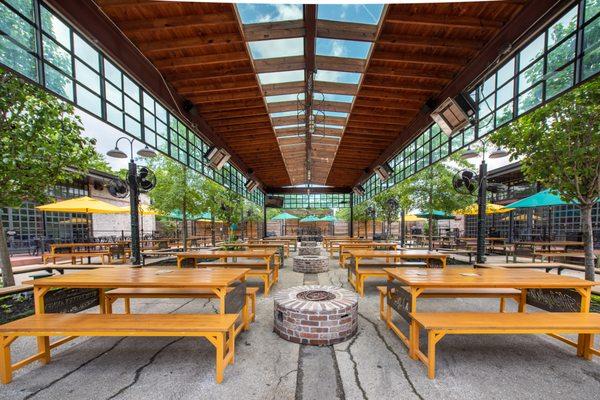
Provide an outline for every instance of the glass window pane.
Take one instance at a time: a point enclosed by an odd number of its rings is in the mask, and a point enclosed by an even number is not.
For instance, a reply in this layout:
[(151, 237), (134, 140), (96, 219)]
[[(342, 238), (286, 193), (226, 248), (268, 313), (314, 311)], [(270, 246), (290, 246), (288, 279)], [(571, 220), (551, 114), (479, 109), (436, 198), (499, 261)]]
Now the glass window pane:
[(600, 0), (586, 0), (585, 7), (585, 21), (587, 22), (600, 12)]
[(366, 59), (372, 44), (369, 42), (364, 42), (348, 40), (335, 39), (317, 38), (316, 49), (316, 54), (319, 55), (339, 57), (362, 59)]
[(156, 108), (155, 106), (156, 111), (155, 116), (164, 122), (167, 122), (167, 116), (166, 109), (163, 107), (158, 103), (156, 103)]
[(54, 68), (47, 64), (46, 64), (44, 69), (45, 73), (45, 79), (46, 87), (50, 90), (72, 101), (73, 99), (73, 84), (72, 80)]
[(541, 59), (524, 71), (520, 73), (519, 78), (519, 92), (522, 92), (530, 87), (542, 79), (543, 75), (543, 69), (544, 61), (545, 60)]
[(317, 9), (319, 19), (356, 23), (370, 24), (374, 25), (378, 23), (381, 17), (383, 6), (382, 4), (320, 4)]
[(585, 28), (584, 35), (584, 43), (583, 72), (583, 77), (584, 79), (594, 74), (600, 70), (600, 18), (597, 18)]
[(82, 38), (78, 34), (74, 34), (74, 54), (79, 58), (87, 63), (91, 67), (95, 70), (99, 72), (99, 53), (93, 48)]
[(25, 47), (30, 50), (34, 50), (36, 46), (35, 31), (34, 27), (3, 4), (0, 4), (0, 29), (9, 36)]
[(519, 53), (519, 70), (522, 70), (541, 55), (543, 54), (544, 48), (545, 33), (542, 33), (526, 47)]
[(543, 85), (540, 84), (519, 96), (518, 107), (518, 111), (519, 115), (520, 115), (541, 103), (542, 99), (542, 89)]
[(71, 31), (69, 27), (58, 18), (52, 14), (52, 12), (42, 6), (41, 9), (41, 16), (43, 32), (44, 31), (56, 40), (67, 49), (71, 50)]
[(304, 38), (288, 38), (286, 39), (279, 39), (259, 41), (250, 42), (248, 43), (251, 54), (254, 60), (281, 57), (300, 56), (304, 54)]
[(128, 97), (124, 95), (125, 112), (139, 121), (140, 119), (140, 106)]
[(480, 98), (484, 98), (489, 96), (495, 89), (496, 88), (495, 79), (495, 75), (493, 75), (486, 79), (481, 86), (480, 93)]
[(140, 101), (140, 91), (138, 85), (136, 84), (125, 75), (123, 77), (124, 87), (123, 89), (126, 94), (134, 100), (139, 103)]
[(134, 120), (130, 117), (127, 115), (125, 115), (125, 130), (130, 134), (138, 138), (141, 138), (141, 130), (140, 123)]
[(478, 117), (481, 118), (484, 116), (488, 115), (491, 111), (495, 109), (495, 100), (493, 95), (483, 100), (479, 103)]
[(509, 121), (513, 118), (513, 103), (512, 102), (508, 103), (499, 109), (496, 113), (496, 126), (499, 126)]
[(43, 38), (43, 42), (44, 58), (49, 61), (55, 66), (59, 68), (72, 77), (72, 64), (71, 57), (70, 53), (58, 45), (58, 44), (48, 37), (44, 36)]
[(507, 62), (504, 66), (499, 69), (497, 73), (497, 86), (500, 86), (510, 79), (514, 76), (514, 58), (511, 59), (511, 60)]
[(501, 105), (512, 99), (514, 95), (514, 82), (515, 81), (511, 80), (502, 87), (498, 89), (497, 93), (496, 94), (497, 101), (496, 102), (497, 105)]
[(91, 69), (78, 60), (75, 60), (75, 66), (76, 80), (82, 83), (95, 92), (100, 94), (100, 76), (95, 72)]
[(245, 24), (280, 21), (289, 20), (301, 20), (303, 17), (303, 11), (302, 4), (237, 4), (237, 7), (242, 23)]
[(34, 16), (33, 7), (33, 0), (7, 0), (5, 1), (18, 11), (24, 16), (32, 21), (33, 21), (33, 14)]
[(76, 85), (77, 95), (77, 104), (81, 107), (87, 110), (100, 117), (102, 114), (102, 110), (101, 101), (100, 97), (80, 85)]
[(121, 91), (116, 88), (111, 84), (107, 81), (105, 84), (105, 91), (106, 99), (116, 106), (118, 107), (116, 108), (122, 109), (123, 107), (123, 96)]
[(123, 127), (123, 113), (119, 110), (115, 108), (111, 105), (107, 103), (107, 120), (114, 125), (122, 129)]
[(548, 46), (550, 47), (560, 41), (564, 38), (568, 36), (576, 29), (577, 25), (577, 12), (578, 6), (575, 6), (561, 18), (548, 29)]
[(122, 89), (122, 74), (120, 70), (110, 62), (104, 58), (104, 72), (106, 79), (113, 83), (117, 88)]
[(22, 48), (9, 41), (9, 39), (4, 36), (0, 36), (0, 58), (7, 66), (33, 80), (38, 82), (37, 69), (37, 59)]
[(573, 85), (574, 69), (574, 64), (572, 63), (566, 68), (548, 78), (546, 86), (546, 95), (547, 99), (551, 98), (571, 87)]
[(550, 72), (555, 70), (561, 67), (566, 64), (574, 58), (575, 54), (575, 34), (564, 42), (548, 53), (547, 60), (547, 71)]

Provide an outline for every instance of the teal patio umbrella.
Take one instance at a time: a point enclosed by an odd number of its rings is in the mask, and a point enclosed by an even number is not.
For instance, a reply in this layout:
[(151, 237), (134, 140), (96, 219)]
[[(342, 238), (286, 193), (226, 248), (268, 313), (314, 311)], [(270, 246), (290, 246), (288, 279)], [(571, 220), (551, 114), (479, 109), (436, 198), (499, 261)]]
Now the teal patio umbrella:
[(326, 222), (330, 222), (331, 230), (331, 235), (334, 236), (335, 236), (335, 226), (336, 218), (332, 215), (327, 215), (320, 218), (320, 221)]
[(281, 228), (281, 230), (282, 236), (285, 236), (286, 230), (286, 220), (291, 220), (298, 219), (298, 217), (294, 215), (287, 213), (288, 212), (284, 212), (279, 214), (272, 218), (270, 219), (273, 220), (279, 220), (283, 221)]
[(527, 208), (546, 207), (564, 205), (574, 205), (579, 203), (574, 201), (570, 202), (566, 202), (562, 200), (558, 194), (554, 194), (551, 190), (547, 189), (527, 197), (505, 206), (507, 208)]
[(310, 215), (312, 216), (308, 216), (300, 220), (300, 222), (319, 222), (322, 220), (317, 217)]
[[(441, 220), (454, 219), (454, 215), (447, 214), (442, 211), (437, 210), (433, 210), (431, 214), (432, 219), (437, 220)], [(430, 215), (428, 212), (421, 212), (414, 215), (418, 216), (416, 217), (428, 219)]]

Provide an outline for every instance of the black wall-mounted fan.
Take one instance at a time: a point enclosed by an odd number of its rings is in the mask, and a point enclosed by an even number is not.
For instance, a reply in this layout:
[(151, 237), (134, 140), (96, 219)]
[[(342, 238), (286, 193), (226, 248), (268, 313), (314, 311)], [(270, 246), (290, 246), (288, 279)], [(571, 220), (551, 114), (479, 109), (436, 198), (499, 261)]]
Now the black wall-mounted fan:
[(479, 180), (478, 176), (475, 172), (468, 170), (461, 170), (454, 175), (452, 182), (454, 188), (458, 193), (468, 195), (473, 195), (477, 190), (479, 186)]
[(129, 187), (127, 183), (123, 180), (119, 178), (115, 178), (110, 181), (107, 186), (108, 191), (113, 197), (120, 198), (126, 198), (129, 194)]
[(144, 193), (148, 192), (156, 186), (156, 177), (153, 171), (146, 167), (141, 167), (138, 171), (137, 179), (138, 187), (140, 192)]

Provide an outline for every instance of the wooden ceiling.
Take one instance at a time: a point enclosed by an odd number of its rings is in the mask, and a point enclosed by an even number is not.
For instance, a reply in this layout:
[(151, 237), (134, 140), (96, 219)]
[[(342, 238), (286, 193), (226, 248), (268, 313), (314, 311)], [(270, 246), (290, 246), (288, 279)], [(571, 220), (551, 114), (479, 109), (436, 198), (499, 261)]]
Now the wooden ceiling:
[[(302, 20), (242, 25), (233, 4), (122, 0), (95, 0), (102, 10), (154, 65), (172, 88), (194, 104), (199, 114), (268, 188), (305, 183), (306, 154), (312, 154), (312, 182), (346, 188), (354, 186), (381, 154), (400, 139), (407, 143), (414, 134), (406, 131), (428, 100), (436, 98), (528, 2), (515, 0), (487, 2), (386, 6), (379, 26), (320, 20), (311, 25)], [(297, 116), (271, 118), (269, 113), (298, 110), (298, 101), (266, 103), (264, 96), (301, 93), (306, 90), (304, 81), (260, 85), (257, 73), (306, 69), (308, 56), (312, 56), (317, 69), (364, 73), (358, 85), (316, 81), (314, 90), (329, 93), (357, 95), (353, 103), (326, 101), (319, 104), (321, 110), (351, 113), (348, 118), (327, 118), (328, 122), (342, 126), (346, 129), (318, 128), (308, 145), (311, 151), (307, 153), (306, 128)], [(366, 60), (307, 54), (299, 56), (252, 60), (247, 42), (293, 37), (319, 37), (374, 42), (370, 55)], [(280, 130), (277, 126), (298, 125)]]

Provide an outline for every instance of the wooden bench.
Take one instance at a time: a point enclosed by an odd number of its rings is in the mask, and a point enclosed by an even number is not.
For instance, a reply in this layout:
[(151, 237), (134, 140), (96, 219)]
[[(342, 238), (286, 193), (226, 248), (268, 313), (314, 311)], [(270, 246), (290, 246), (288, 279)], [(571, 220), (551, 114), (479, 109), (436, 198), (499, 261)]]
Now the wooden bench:
[[(440, 288), (438, 289), (425, 289), (424, 292), (418, 297), (425, 298), (497, 298), (500, 300), (499, 311), (504, 313), (505, 307), (505, 300), (510, 297), (518, 303), (520, 302), (521, 291), (516, 289), (496, 289), (480, 288), (474, 289), (452, 288)], [(387, 286), (378, 286), (377, 288), (379, 295), (380, 319), (385, 321), (386, 306)], [(402, 288), (408, 291), (408, 288), (404, 287)]]
[[(217, 298), (216, 294), (209, 289), (189, 289), (167, 288), (121, 288), (108, 291), (105, 294), (106, 313), (112, 314), (113, 311), (112, 306), (116, 300), (123, 298), (124, 302), (125, 314), (131, 314), (131, 299), (136, 298)], [(256, 295), (258, 291), (258, 287), (247, 287), (245, 295), (246, 302), (242, 312), (242, 323), (236, 328), (235, 332), (236, 336), (243, 330), (248, 330), (250, 322), (254, 322), (256, 314)], [(226, 291), (230, 292), (235, 288), (231, 287)]]
[(264, 286), (264, 295), (268, 297), (271, 287), (278, 281), (279, 271), (278, 265), (276, 262), (273, 268), (268, 267), (265, 262), (254, 262), (250, 263), (242, 262), (237, 263), (231, 262), (202, 262), (195, 264), (199, 267), (204, 268), (250, 268), (251, 270), (245, 275), (248, 277), (257, 277), (263, 280)]
[[(589, 334), (579, 350), (577, 355), (589, 360), (595, 355), (600, 355), (600, 351), (593, 348), (593, 335), (600, 332), (600, 314), (594, 313), (547, 313), (543, 312), (533, 313), (418, 313), (411, 314), (412, 318), (411, 328), (412, 332), (411, 354), (425, 364), (428, 369), (428, 378), (435, 379), (435, 357), (436, 345), (445, 335), (452, 334), (548, 334), (555, 336), (562, 334)], [(427, 331), (428, 346), (426, 355), (419, 349), (419, 331), (422, 327)]]
[[(421, 262), (415, 262), (401, 261), (399, 262), (382, 262), (360, 263), (358, 269), (352, 266), (348, 266), (348, 281), (355, 289), (360, 296), (364, 298), (364, 283), (367, 278), (377, 278), (386, 279), (387, 275), (383, 268), (406, 267), (425, 267), (427, 263)], [(355, 275), (355, 280), (351, 279), (351, 275)]]
[[(177, 314), (38, 314), (11, 322), (0, 326), (1, 341), (0, 346), (0, 372), (2, 384), (11, 383), (13, 371), (18, 369), (34, 361), (39, 360), (44, 364), (50, 363), (50, 349), (56, 347), (49, 343), (49, 336), (141, 336), (145, 337), (164, 336), (175, 336), (204, 337), (216, 347), (216, 383), (222, 383), (224, 369), (230, 363), (234, 363), (234, 325), (237, 315), (193, 314), (195, 315)], [(30, 336), (39, 338), (46, 343), (45, 350), (14, 364), (11, 363), (10, 346), (20, 336)]]
[[(52, 260), (54, 265), (56, 263), (56, 259), (71, 259), (73, 264), (75, 264), (77, 259), (80, 259), (82, 265), (84, 258), (95, 257), (100, 257), (102, 264), (106, 264), (110, 263), (110, 253), (107, 251), (98, 251), (96, 252), (84, 252), (62, 253), (54, 253), (44, 254), (42, 260), (43, 264), (47, 264), (48, 260)], [(106, 259), (109, 262), (105, 262), (105, 257)]]

